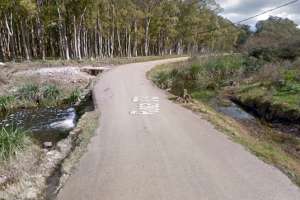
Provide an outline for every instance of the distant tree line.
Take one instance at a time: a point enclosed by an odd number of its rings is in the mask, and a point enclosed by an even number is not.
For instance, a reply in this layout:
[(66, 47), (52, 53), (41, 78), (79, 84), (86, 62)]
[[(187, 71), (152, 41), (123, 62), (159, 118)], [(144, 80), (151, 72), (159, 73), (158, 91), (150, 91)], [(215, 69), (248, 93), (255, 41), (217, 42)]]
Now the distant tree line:
[(244, 26), (244, 33), (248, 33), (243, 35), (243, 41), (240, 46), (242, 51), (249, 52), (250, 55), (259, 58), (261, 58), (267, 61), (290, 60), (294, 60), (298, 57), (300, 57), (300, 29), (298, 28), (296, 23), (291, 20), (278, 17), (271, 16), (268, 20), (259, 21), (256, 25), (256, 32), (251, 32), (249, 28)]
[(211, 51), (229, 51), (235, 49), (240, 40), (240, 36), (244, 34), (244, 30), (235, 26), (229, 21), (217, 15), (220, 8), (213, 0), (0, 0), (0, 60), (8, 61), (13, 60), (24, 60), (54, 58), (73, 59), (111, 57), (118, 56), (122, 57), (175, 54)]

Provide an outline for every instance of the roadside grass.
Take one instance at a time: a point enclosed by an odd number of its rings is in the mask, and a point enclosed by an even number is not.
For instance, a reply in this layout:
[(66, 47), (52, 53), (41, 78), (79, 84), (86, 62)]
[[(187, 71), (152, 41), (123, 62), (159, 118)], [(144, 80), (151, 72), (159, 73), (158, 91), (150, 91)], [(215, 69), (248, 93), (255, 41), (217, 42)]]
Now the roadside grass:
[(191, 93), (191, 97), (194, 99), (200, 100), (205, 102), (209, 102), (211, 99), (217, 95), (216, 92), (217, 91), (211, 90), (203, 90), (201, 91), (196, 91)]
[(0, 131), (0, 159), (3, 161), (9, 160), (11, 158), (17, 155), (17, 154), (25, 149), (28, 142), (28, 138), (26, 135), (26, 131), (22, 131), (24, 130), (18, 128), (14, 128), (10, 127), (11, 128), (2, 128)]
[[(185, 87), (192, 86), (189, 91), (193, 99), (190, 103), (182, 104), (181, 105), (198, 113), (213, 124), (214, 124), (217, 129), (229, 136), (230, 139), (244, 146), (250, 151), (264, 161), (277, 167), (290, 177), (290, 179), (300, 187), (300, 159), (297, 152), (290, 152), (290, 145), (294, 145), (295, 149), (300, 149), (300, 139), (294, 137), (289, 135), (284, 135), (263, 127), (258, 134), (253, 133), (253, 131), (233, 119), (222, 114), (216, 111), (207, 103), (211, 98), (216, 96), (219, 91), (226, 85), (229, 80), (235, 80), (231, 78), (240, 75), (242, 76), (246, 73), (250, 73), (247, 69), (245, 73), (237, 72), (241, 69), (235, 67), (236, 72), (230, 70), (224, 73), (230, 72), (226, 76), (231, 77), (228, 79), (222, 77), (222, 70), (217, 73), (216, 77), (220, 77), (219, 83), (216, 84), (217, 87), (207, 87), (207, 82), (197, 82), (197, 80), (202, 80), (197, 77), (197, 73), (202, 75), (199, 71), (200, 67), (189, 67), (193, 61), (187, 61), (189, 62), (174, 63), (170, 65), (162, 65), (154, 68), (148, 72), (148, 76), (159, 88), (166, 89), (172, 94), (169, 99), (176, 102), (177, 96), (181, 95), (180, 91)], [(244, 84), (240, 86), (240, 90), (248, 93), (249, 97), (254, 95), (261, 99), (268, 98), (267, 92), (270, 92), (270, 88), (261, 83), (254, 83), (248, 85)], [(183, 74), (184, 79), (177, 80), (173, 78), (175, 73), (176, 77), (178, 72)], [(178, 87), (178, 84), (182, 84), (182, 88), (178, 91), (171, 88)], [(299, 100), (298, 96), (290, 101)], [(187, 84), (181, 82), (193, 82)], [(288, 97), (281, 97), (282, 99), (291, 97)], [(258, 71), (258, 69), (250, 71)]]
[(149, 74), (154, 83), (162, 89), (168, 89), (171, 93), (182, 97), (185, 89), (193, 98), (207, 102), (218, 94), (224, 92), (225, 88), (229, 88), (233, 92), (232, 97), (239, 101), (243, 105), (259, 105), (262, 107), (268, 106), (265, 110), (272, 110), (271, 114), (266, 113), (262, 110), (256, 110), (268, 120), (275, 118), (277, 113), (281, 118), (296, 119), (300, 118), (300, 62), (264, 63), (263, 61), (244, 55), (225, 55), (225, 56), (193, 58), (186, 62), (170, 65), (164, 65), (151, 70)]
[(231, 86), (238, 80), (244, 78), (258, 69), (260, 65), (258, 61), (243, 55), (224, 55), (226, 56), (202, 57), (196, 57), (191, 59), (187, 62), (183, 62), (179, 64), (174, 64), (167, 67), (165, 65), (156, 69), (152, 70), (149, 74), (154, 82), (162, 89), (169, 89), (174, 94), (182, 97), (184, 89), (187, 89), (190, 94), (201, 99), (206, 100), (211, 97), (213, 93), (217, 94), (222, 87)]

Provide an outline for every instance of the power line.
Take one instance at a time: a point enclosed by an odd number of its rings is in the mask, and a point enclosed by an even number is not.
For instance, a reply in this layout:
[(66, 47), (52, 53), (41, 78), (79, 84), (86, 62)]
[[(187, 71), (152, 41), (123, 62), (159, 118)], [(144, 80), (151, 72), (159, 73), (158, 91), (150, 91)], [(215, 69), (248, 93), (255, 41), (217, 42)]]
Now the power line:
[[(234, 23), (232, 24), (240, 25), (241, 23), (249, 20), (260, 16), (270, 12), (273, 12), (274, 11), (290, 5), (293, 4), (297, 3), (300, 0), (293, 0), (291, 1), (290, 1), (286, 3), (280, 5), (271, 9), (265, 11), (255, 15), (242, 20)], [(216, 28), (218, 27), (214, 28), (208, 31), (204, 31), (197, 34), (203, 34), (213, 32), (219, 29), (224, 29), (224, 27), (222, 28)]]
[(270, 12), (273, 12), (274, 11), (290, 5), (298, 2), (300, 0), (294, 0), (283, 4), (271, 9), (265, 11), (250, 17), (242, 20), (235, 23), (233, 24), (239, 24), (241, 23), (249, 20), (260, 16)]

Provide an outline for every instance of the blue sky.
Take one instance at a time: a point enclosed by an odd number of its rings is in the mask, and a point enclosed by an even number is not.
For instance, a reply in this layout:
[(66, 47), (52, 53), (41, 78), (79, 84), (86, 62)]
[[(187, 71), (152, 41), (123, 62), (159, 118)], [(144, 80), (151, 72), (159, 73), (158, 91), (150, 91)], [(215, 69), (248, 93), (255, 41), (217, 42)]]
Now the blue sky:
[[(275, 7), (284, 4), (290, 0), (216, 0), (216, 2), (220, 4), (223, 9), (222, 16), (229, 19), (234, 22), (236, 22), (264, 11)], [(244, 23), (254, 26), (257, 21), (267, 19), (271, 15), (291, 19), (297, 23), (300, 29), (300, 1), (296, 3), (288, 6), (267, 14), (265, 14), (254, 19)]]

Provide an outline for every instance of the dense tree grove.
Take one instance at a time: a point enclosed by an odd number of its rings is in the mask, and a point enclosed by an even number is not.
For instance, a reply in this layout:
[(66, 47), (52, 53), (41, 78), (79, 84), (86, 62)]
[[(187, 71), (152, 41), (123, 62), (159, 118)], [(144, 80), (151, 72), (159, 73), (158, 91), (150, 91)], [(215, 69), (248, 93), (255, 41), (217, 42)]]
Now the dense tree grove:
[(300, 42), (300, 29), (297, 28), (297, 24), (291, 20), (278, 17), (271, 16), (269, 19), (257, 22), (256, 27), (256, 31), (252, 34), (248, 34), (249, 38), (246, 39), (246, 42), (244, 47), (248, 50), (254, 48), (276, 48), (292, 46)]
[(241, 34), (242, 41), (239, 41), (240, 46), (242, 51), (248, 52), (252, 56), (263, 59), (270, 62), (275, 62), (283, 59), (294, 60), (300, 56), (300, 30), (297, 26), (297, 24), (290, 20), (278, 17), (271, 16), (269, 19), (257, 22), (256, 27), (256, 31), (254, 32), (246, 31), (250, 29), (244, 26), (245, 34)]
[(217, 15), (220, 8), (213, 0), (0, 0), (0, 60), (8, 61), (12, 60), (57, 58), (70, 59), (95, 58), (121, 56), (128, 56), (178, 54), (205, 51), (221, 51), (234, 49), (243, 29), (238, 28), (228, 21)]

